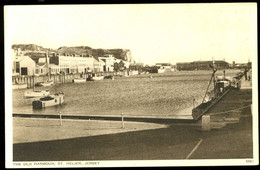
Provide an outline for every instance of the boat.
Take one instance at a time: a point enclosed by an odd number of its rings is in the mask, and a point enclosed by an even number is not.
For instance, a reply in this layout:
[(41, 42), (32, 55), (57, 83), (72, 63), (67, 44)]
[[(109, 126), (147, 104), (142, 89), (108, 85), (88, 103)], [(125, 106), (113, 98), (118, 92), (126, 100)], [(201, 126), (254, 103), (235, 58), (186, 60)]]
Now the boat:
[(104, 78), (104, 76), (99, 76), (95, 77), (91, 77), (90, 80), (95, 81), (99, 80), (103, 80)]
[(12, 89), (26, 89), (27, 88), (27, 84), (25, 83), (23, 84), (14, 84), (12, 85)]
[(53, 94), (55, 95), (50, 95), (37, 99), (32, 102), (33, 109), (43, 109), (43, 108), (52, 106), (61, 105), (63, 102), (64, 104), (64, 94), (63, 92), (59, 92), (57, 93)]
[(72, 82), (77, 83), (81, 83), (86, 82), (86, 79), (84, 78), (77, 78), (72, 80), (74, 81)]
[(96, 81), (105, 79), (104, 78), (104, 76), (96, 76), (92, 77), (90, 77), (86, 80), (92, 81)]
[(28, 91), (24, 92), (24, 97), (29, 98), (33, 98), (46, 96), (50, 94), (50, 91), (48, 90), (40, 90), (36, 91)]
[[(194, 120), (197, 120), (202, 116), (214, 105), (224, 96), (229, 92), (231, 83), (231, 79), (230, 77), (222, 76), (215, 76), (215, 72), (218, 70), (213, 67), (215, 66), (210, 65), (211, 69), (212, 67), (213, 72), (209, 83), (202, 101), (198, 106), (192, 109), (192, 116)], [(213, 86), (213, 88), (212, 90), (208, 90), (212, 82)], [(207, 98), (208, 96), (208, 100)]]
[(114, 80), (114, 76), (110, 75), (106, 76), (104, 76), (104, 79), (109, 79)]
[(54, 81), (52, 79), (51, 81), (43, 82), (36, 83), (35, 86), (50, 86), (54, 85)]

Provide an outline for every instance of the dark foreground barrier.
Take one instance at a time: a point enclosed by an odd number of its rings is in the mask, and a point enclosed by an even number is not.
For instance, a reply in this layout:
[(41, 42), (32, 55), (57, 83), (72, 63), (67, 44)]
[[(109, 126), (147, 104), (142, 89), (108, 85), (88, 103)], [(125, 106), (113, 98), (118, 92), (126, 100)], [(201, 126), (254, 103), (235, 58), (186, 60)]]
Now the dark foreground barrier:
[[(197, 120), (189, 119), (185, 119), (167, 118), (160, 118), (142, 117), (136, 117), (124, 115), (123, 120), (124, 118), (124, 121), (146, 122), (155, 123), (195, 123), (196, 121)], [(84, 115), (62, 115), (62, 119), (71, 119), (92, 120), (102, 120), (121, 121), (123, 117), (119, 116), (104, 116)], [(60, 119), (60, 115), (56, 114), (29, 114), (17, 113), (13, 113), (13, 117), (17, 117), (36, 118), (45, 118), (56, 119)]]

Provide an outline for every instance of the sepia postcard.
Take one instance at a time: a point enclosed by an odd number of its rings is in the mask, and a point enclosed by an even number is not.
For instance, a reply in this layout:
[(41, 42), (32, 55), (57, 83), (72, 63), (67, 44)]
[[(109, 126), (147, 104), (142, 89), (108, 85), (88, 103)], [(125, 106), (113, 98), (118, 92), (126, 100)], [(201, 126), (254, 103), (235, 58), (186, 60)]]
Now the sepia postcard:
[(241, 165), (259, 165), (258, 119), (257, 12), (257, 3), (169, 3), (167, 4), (130, 4), (94, 5), (4, 5), (5, 73), (5, 110), (6, 168), (94, 167), (111, 167), (218, 166)]

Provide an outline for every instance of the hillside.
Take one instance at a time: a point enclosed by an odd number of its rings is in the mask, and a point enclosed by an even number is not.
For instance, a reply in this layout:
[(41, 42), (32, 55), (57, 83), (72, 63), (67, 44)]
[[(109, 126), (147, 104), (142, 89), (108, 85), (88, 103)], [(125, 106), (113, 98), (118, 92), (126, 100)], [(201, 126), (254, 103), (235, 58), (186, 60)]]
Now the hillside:
[[(16, 49), (20, 48), (22, 52), (23, 51), (29, 51), (34, 53), (47, 52), (49, 49), (49, 52), (53, 52), (63, 54), (74, 54), (86, 56), (93, 55), (94, 57), (98, 57), (103, 56), (106, 54), (112, 54), (116, 57), (115, 58), (124, 60), (133, 61), (132, 54), (131, 56), (131, 51), (128, 49), (101, 49), (103, 48), (94, 49), (88, 46), (79, 46), (71, 47), (63, 46), (57, 49), (53, 49), (43, 48), (43, 47), (32, 44), (16, 44), (12, 46), (12, 49)], [(26, 53), (29, 54), (31, 56), (32, 53)]]
[(20, 51), (46, 51), (49, 49), (45, 48), (44, 48), (40, 46), (33, 44), (14, 44), (13, 46), (12, 44), (12, 49), (16, 49), (15, 50), (19, 48), (22, 50)]

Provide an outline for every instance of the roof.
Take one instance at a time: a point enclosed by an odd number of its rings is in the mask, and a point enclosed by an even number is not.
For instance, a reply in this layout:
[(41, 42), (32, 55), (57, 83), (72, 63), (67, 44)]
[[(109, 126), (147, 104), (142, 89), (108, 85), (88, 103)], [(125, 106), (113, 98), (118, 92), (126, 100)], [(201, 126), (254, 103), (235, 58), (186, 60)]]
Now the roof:
[(179, 63), (175, 63), (178, 64), (193, 64), (193, 62), (177, 62)]
[(156, 63), (156, 65), (168, 66), (172, 65), (169, 63)]
[(37, 63), (38, 66), (43, 66), (47, 63)]
[(94, 57), (93, 60), (94, 58), (94, 62), (100, 62), (104, 63), (104, 61), (100, 59), (98, 59)]
[(226, 61), (222, 60), (215, 60), (214, 63), (228, 63)]
[(28, 58), (32, 59), (28, 56), (20, 56), (14, 60), (17, 62), (20, 62), (24, 59), (28, 57)]
[(192, 63), (213, 63), (213, 61), (195, 61)]

